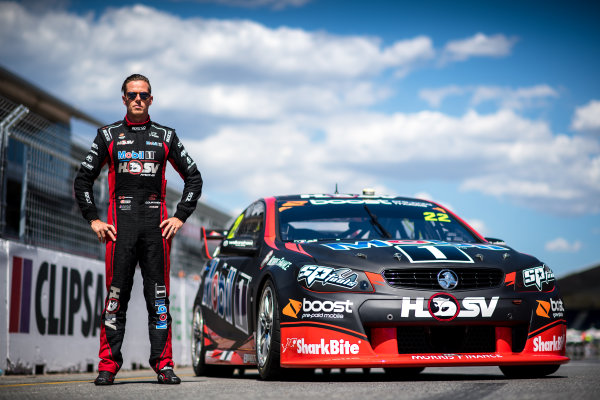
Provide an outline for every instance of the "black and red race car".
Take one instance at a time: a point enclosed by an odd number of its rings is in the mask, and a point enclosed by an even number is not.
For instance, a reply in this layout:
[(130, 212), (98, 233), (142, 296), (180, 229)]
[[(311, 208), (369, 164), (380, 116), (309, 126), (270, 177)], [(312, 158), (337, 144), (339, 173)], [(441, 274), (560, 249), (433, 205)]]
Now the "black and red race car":
[(415, 374), (430, 366), (497, 366), (508, 377), (541, 377), (552, 373), (569, 360), (565, 355), (566, 327), (563, 305), (552, 270), (535, 257), (517, 252), (500, 241), (484, 238), (451, 211), (434, 202), (404, 197), (335, 194), (270, 197), (256, 201), (240, 214), (225, 235), (203, 269), (193, 311), (192, 350), (193, 365), (197, 375), (224, 375), (232, 373), (234, 368), (257, 368), (262, 379), (272, 379), (317, 368), (383, 368), (388, 374)]

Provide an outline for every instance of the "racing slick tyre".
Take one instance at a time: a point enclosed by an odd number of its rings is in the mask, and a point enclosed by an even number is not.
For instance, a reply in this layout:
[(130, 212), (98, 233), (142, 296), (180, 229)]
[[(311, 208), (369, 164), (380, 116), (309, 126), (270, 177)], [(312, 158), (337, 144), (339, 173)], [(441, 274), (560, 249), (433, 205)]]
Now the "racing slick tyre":
[(387, 367), (384, 370), (387, 377), (395, 379), (405, 379), (414, 377), (420, 374), (425, 368), (423, 367), (401, 367), (397, 368)]
[(206, 365), (205, 360), (206, 348), (204, 339), (204, 321), (200, 304), (196, 303), (194, 307), (191, 337), (191, 347), (192, 365), (196, 376), (214, 376), (227, 377), (232, 375), (234, 370), (233, 367), (217, 365)]
[(555, 372), (559, 369), (560, 365), (521, 365), (519, 366), (501, 366), (499, 367), (501, 371), (506, 377), (511, 378), (540, 378), (551, 374)]
[(261, 380), (272, 380), (280, 378), (283, 372), (280, 363), (280, 321), (277, 300), (274, 287), (271, 280), (267, 280), (262, 289), (256, 317), (256, 350), (257, 366)]

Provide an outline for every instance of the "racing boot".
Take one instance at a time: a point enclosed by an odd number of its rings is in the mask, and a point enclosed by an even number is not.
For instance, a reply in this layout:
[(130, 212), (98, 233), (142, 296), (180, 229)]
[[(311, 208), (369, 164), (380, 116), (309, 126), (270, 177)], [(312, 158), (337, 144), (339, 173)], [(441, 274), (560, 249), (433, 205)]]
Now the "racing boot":
[(97, 385), (112, 385), (114, 381), (115, 376), (116, 375), (109, 371), (100, 371), (98, 377), (95, 379), (94, 384)]
[(162, 384), (180, 384), (181, 380), (174, 372), (172, 367), (164, 367), (164, 368), (160, 370), (157, 376), (158, 382)]

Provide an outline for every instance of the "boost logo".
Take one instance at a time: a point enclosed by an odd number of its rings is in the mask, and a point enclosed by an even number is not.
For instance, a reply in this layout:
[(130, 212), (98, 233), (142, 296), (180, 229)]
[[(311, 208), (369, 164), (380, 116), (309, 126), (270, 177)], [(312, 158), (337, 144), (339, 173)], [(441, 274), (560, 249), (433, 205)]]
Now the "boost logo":
[(295, 318), (297, 318), (297, 315), (301, 309), (302, 303), (299, 301), (291, 299), (289, 299), (289, 303), (283, 308), (282, 313), (285, 315)]

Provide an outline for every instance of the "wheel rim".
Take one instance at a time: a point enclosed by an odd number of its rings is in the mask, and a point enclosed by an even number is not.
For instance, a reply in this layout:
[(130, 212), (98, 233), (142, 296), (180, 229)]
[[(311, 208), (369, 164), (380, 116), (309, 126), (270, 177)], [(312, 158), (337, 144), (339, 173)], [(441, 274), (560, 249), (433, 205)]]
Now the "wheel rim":
[(193, 365), (195, 366), (200, 364), (202, 355), (203, 344), (203, 326), (204, 326), (202, 313), (201, 312), (200, 306), (196, 306), (194, 310), (192, 325), (192, 329), (191, 348)]
[(259, 306), (258, 314), (257, 335), (257, 344), (256, 342), (258, 364), (261, 368), (265, 365), (271, 348), (273, 326), (274, 302), (273, 293), (270, 286), (266, 286), (262, 294)]

